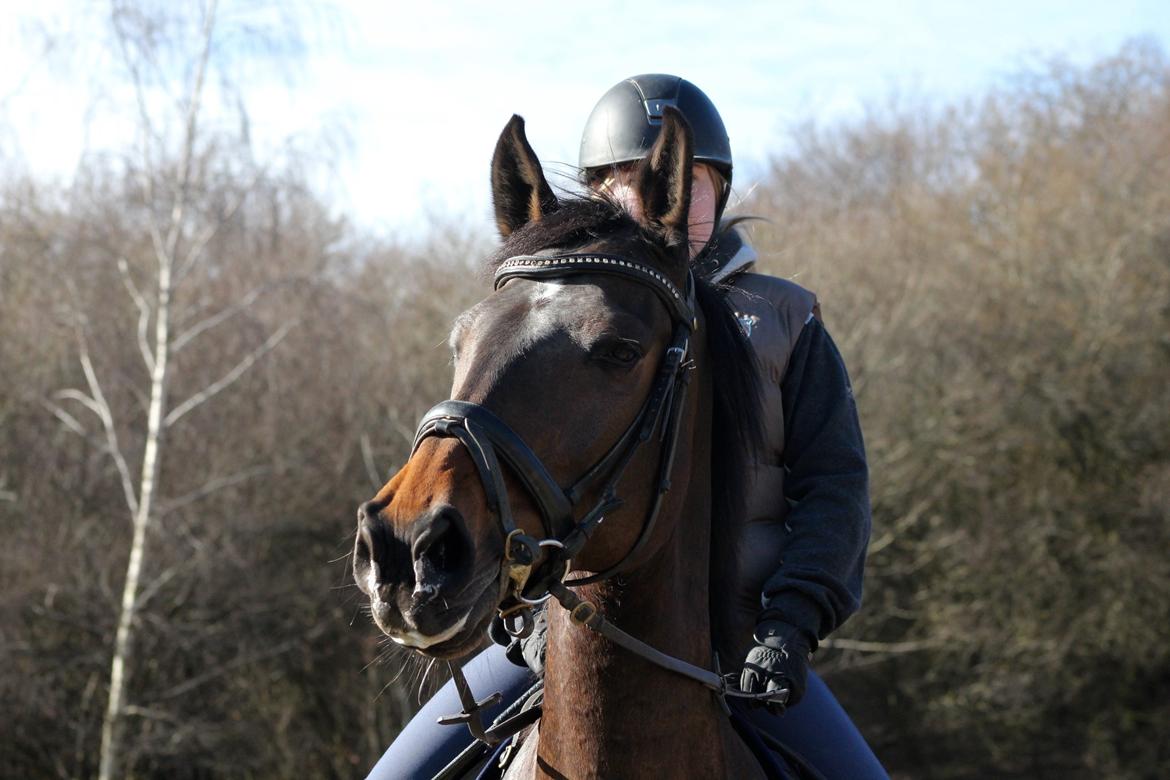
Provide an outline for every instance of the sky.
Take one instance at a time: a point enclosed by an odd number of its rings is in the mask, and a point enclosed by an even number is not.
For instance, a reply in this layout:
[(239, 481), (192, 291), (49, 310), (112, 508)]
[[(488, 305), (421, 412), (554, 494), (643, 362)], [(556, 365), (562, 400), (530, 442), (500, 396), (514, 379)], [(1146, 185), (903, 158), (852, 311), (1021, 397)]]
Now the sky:
[[(1125, 41), (1143, 35), (1170, 52), (1170, 0), (1038, 1), (875, 0), (832, 2), (725, 0), (719, 3), (597, 0), (587, 3), (360, 0), (319, 7), (280, 3), (281, 9), (300, 8), (303, 40), (288, 50), (261, 52), (264, 67), (248, 66), (241, 52), (257, 55), (257, 48), (240, 48), (225, 74), (246, 104), (251, 138), (259, 156), (272, 154), (290, 139), (327, 159), (312, 179), (337, 212), (376, 234), (421, 235), (434, 215), (454, 215), (478, 226), (490, 226), (489, 160), (498, 134), (513, 113), (525, 116), (529, 139), (551, 175), (572, 176), (581, 128), (595, 101), (614, 83), (637, 73), (668, 71), (698, 84), (717, 104), (731, 136), (738, 191), (745, 191), (793, 127), (810, 120), (828, 124), (851, 118), (897, 94), (930, 104), (976, 95), (1046, 57), (1061, 56), (1081, 65), (1117, 51)], [(0, 16), (0, 159), (23, 170), (67, 184), (85, 155), (133, 148), (134, 103), (108, 35), (101, 35), (108, 6), (95, 0), (40, 0)], [(225, 26), (278, 27), (289, 19), (289, 11), (240, 11), (238, 3), (220, 0)]]

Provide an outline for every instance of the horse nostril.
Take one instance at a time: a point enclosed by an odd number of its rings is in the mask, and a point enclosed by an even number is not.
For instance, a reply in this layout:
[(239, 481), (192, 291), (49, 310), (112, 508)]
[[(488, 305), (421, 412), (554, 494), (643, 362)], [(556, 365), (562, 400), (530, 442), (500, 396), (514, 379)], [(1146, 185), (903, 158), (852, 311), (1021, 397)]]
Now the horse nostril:
[(355, 580), (362, 588), (372, 593), (379, 583), (380, 565), (385, 562), (386, 553), (382, 530), (379, 526), (375, 514), (366, 511), (366, 504), (359, 511), (359, 519), (354, 549), (353, 568)]
[(454, 585), (460, 574), (464, 573), (470, 560), (471, 549), (463, 528), (462, 518), (456, 509), (447, 505), (432, 514), (424, 529), (416, 539), (412, 552), (416, 577), (416, 595), (433, 597), (441, 587)]
[(363, 528), (358, 530), (355, 546), (354, 557), (356, 563), (369, 564), (372, 559), (372, 552), (373, 546), (367, 530)]
[(457, 555), (457, 540), (452, 538), (453, 529), (449, 526), (424, 550), (420, 551), (420, 555), (426, 558), (437, 569), (441, 571), (449, 571)]
[(379, 512), (385, 505), (374, 500), (371, 500), (363, 503), (359, 506), (357, 519), (359, 526), (371, 521), (375, 521)]

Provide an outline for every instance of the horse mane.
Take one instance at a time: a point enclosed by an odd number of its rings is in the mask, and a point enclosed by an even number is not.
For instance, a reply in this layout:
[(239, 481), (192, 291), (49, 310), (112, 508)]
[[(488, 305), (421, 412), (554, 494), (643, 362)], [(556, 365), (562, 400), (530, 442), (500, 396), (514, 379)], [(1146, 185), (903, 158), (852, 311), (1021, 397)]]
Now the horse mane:
[[(711, 283), (696, 274), (696, 298), (705, 319), (708, 358), (713, 380), (712, 459), (712, 530), (726, 518), (742, 517), (748, 478), (763, 447), (764, 424), (758, 364), (754, 351), (747, 340), (726, 296), (731, 285)], [(669, 259), (668, 251), (652, 233), (642, 228), (616, 200), (600, 194), (587, 197), (566, 197), (561, 200), (557, 210), (516, 230), (488, 260), (488, 271), (493, 273), (505, 259), (549, 249), (571, 250), (603, 240), (630, 242), (665, 264)], [(713, 572), (724, 568), (734, 553), (733, 546), (719, 543), (724, 535), (713, 533), (712, 546)]]

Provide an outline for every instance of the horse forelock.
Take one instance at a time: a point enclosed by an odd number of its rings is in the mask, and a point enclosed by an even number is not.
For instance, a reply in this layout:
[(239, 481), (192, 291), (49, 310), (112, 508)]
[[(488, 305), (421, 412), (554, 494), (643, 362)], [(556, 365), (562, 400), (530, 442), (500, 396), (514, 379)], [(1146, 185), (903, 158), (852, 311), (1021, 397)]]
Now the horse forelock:
[(561, 200), (556, 211), (528, 223), (510, 235), (487, 260), (488, 273), (494, 273), (505, 260), (515, 256), (532, 254), (551, 249), (566, 251), (577, 250), (604, 242), (625, 244), (627, 251), (641, 251), (662, 271), (669, 272), (672, 255), (651, 232), (638, 223), (624, 205), (616, 199), (605, 194), (595, 194), (588, 197), (568, 197)]

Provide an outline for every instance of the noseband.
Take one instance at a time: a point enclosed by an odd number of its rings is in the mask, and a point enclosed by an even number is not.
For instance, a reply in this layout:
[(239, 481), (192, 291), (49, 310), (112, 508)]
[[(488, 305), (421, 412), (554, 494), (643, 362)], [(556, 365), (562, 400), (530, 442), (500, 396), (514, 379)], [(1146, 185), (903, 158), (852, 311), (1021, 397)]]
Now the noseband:
[[(481, 405), (453, 399), (439, 403), (423, 417), (414, 440), (412, 454), (427, 437), (455, 437), (468, 451), (477, 469), (490, 507), (506, 538), (501, 580), (506, 593), (498, 608), (506, 629), (515, 636), (527, 636), (533, 625), (532, 609), (566, 586), (598, 582), (617, 574), (641, 551), (652, 533), (664, 496), (668, 492), (685, 392), (693, 362), (688, 359), (690, 337), (697, 326), (694, 281), (688, 271), (685, 292), (654, 268), (616, 256), (593, 254), (515, 256), (503, 262), (495, 273), (494, 286), (497, 291), (513, 278), (556, 279), (582, 274), (618, 276), (650, 288), (666, 307), (673, 321), (672, 339), (661, 357), (653, 386), (637, 415), (609, 450), (567, 489), (555, 481), (534, 451), (505, 423)], [(572, 558), (583, 548), (604, 517), (624, 503), (615, 493), (620, 479), (641, 445), (651, 439), (657, 429), (661, 446), (655, 494), (636, 542), (621, 560), (604, 571), (565, 582)], [(500, 463), (507, 463), (540, 510), (545, 538), (533, 538), (515, 525)], [(582, 511), (582, 500), (591, 493), (599, 496), (595, 504)], [(576, 611), (582, 618), (587, 610), (584, 606)]]

